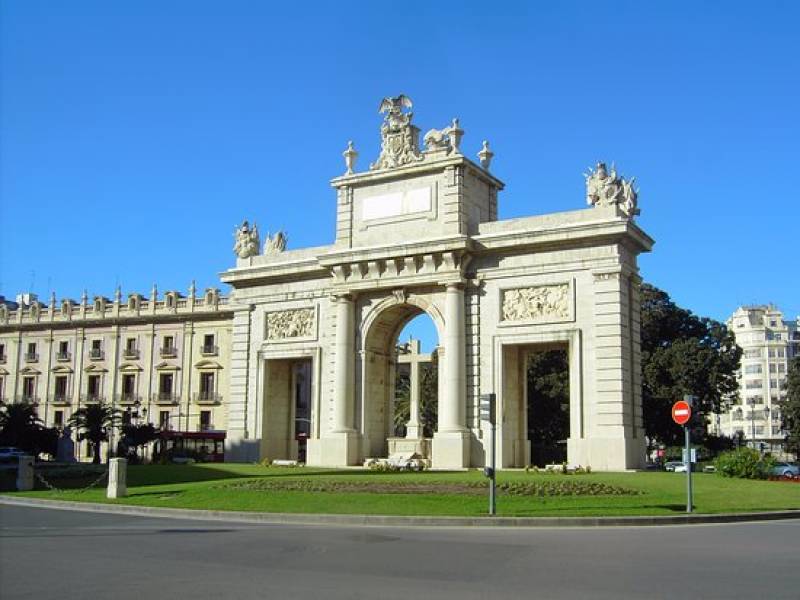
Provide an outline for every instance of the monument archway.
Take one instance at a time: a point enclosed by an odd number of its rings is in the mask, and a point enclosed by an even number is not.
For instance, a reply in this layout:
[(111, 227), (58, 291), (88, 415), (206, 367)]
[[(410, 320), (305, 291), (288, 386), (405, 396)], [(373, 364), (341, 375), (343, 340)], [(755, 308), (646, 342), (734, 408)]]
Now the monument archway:
[[(403, 437), (395, 435), (394, 410), (398, 363), (397, 347), (400, 334), (407, 324), (421, 315), (425, 315), (433, 321), (438, 339), (442, 339), (444, 323), (440, 310), (427, 298), (416, 296), (406, 296), (402, 294), (387, 298), (370, 311), (364, 321), (361, 334), (361, 385), (358, 396), (357, 420), (362, 434), (362, 451), (365, 459), (384, 457), (397, 453), (415, 453), (426, 459), (431, 459), (431, 438), (424, 434), (420, 412), (418, 365), (412, 365), (411, 370), (409, 419)], [(440, 368), (441, 363), (437, 361), (436, 368)], [(440, 375), (438, 382), (444, 380)]]
[(266, 452), (301, 455), (293, 446), (286, 399), (289, 359), (312, 357), (308, 464), (324, 466), (358, 465), (366, 458), (389, 453), (393, 346), (404, 323), (424, 310), (436, 324), (441, 349), (437, 427), (429, 448), (433, 468), (483, 467), (489, 451), (489, 428), (479, 415), (481, 395), (496, 393), (498, 405), (498, 465), (523, 467), (530, 459), (525, 413), (524, 356), (529, 349), (552, 345), (567, 349), (570, 368), (568, 462), (606, 471), (641, 467), (645, 458), (641, 400), (639, 254), (650, 251), (654, 242), (637, 224), (638, 194), (632, 182), (600, 162), (586, 174), (586, 194), (563, 212), (502, 220), (498, 219), (498, 197), (505, 185), (491, 172), (493, 152), (485, 141), (473, 161), (461, 150), (464, 132), (456, 118), (442, 130), (430, 129), (421, 141), (408, 96), (383, 98), (380, 155), (367, 167), (357, 170), (358, 151), (351, 142), (343, 153), (345, 172), (330, 181), (336, 193), (335, 242), (321, 247), (288, 249), (284, 233), (269, 235), (262, 246), (256, 224), (246, 221), (235, 231), (236, 266), (224, 273), (222, 281), (231, 285), (234, 311), (226, 459), (255, 461)]

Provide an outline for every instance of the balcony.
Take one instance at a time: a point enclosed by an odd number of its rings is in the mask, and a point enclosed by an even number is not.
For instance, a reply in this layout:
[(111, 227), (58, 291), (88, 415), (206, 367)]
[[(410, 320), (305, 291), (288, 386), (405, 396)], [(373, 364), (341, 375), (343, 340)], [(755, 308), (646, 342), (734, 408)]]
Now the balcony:
[(53, 395), (51, 402), (53, 404), (62, 405), (66, 405), (71, 403), (71, 397), (64, 393), (57, 393)]
[(89, 354), (89, 360), (103, 360), (105, 355), (103, 350), (98, 348), (91, 348)]
[(160, 354), (161, 358), (173, 358), (177, 357), (177, 348), (174, 346), (164, 346), (160, 348)]
[(124, 393), (115, 397), (117, 403), (121, 405), (126, 405), (128, 406), (133, 405), (137, 405), (141, 403), (141, 397), (137, 395), (130, 393)]
[(17, 400), (18, 403), (22, 403), (34, 405), (39, 405), (39, 396), (24, 394), (23, 395), (18, 397)]
[(160, 392), (152, 395), (152, 401), (157, 404), (164, 405), (174, 405), (178, 404), (179, 400), (179, 396), (171, 392)]
[(197, 431), (200, 432), (216, 431), (216, 429), (214, 425), (210, 423), (208, 424), (201, 424), (197, 426)]
[(194, 399), (197, 404), (203, 405), (214, 404), (218, 404), (221, 402), (222, 398), (221, 394), (214, 392), (202, 391), (195, 394)]
[(56, 353), (56, 360), (60, 362), (67, 362), (71, 360), (71, 353), (68, 351), (60, 351)]
[(136, 360), (140, 358), (140, 353), (138, 349), (134, 348), (125, 348), (123, 351), (123, 358), (130, 360)]
[(203, 345), (201, 348), (201, 355), (206, 356), (218, 356), (218, 346), (214, 345)]
[(105, 398), (97, 394), (91, 393), (85, 394), (80, 396), (80, 403), (88, 405), (95, 404), (99, 404), (104, 402)]
[(33, 353), (28, 352), (30, 353), (25, 353), (24, 358), (25, 362), (38, 362), (39, 358), (39, 357), (38, 353), (33, 352)]

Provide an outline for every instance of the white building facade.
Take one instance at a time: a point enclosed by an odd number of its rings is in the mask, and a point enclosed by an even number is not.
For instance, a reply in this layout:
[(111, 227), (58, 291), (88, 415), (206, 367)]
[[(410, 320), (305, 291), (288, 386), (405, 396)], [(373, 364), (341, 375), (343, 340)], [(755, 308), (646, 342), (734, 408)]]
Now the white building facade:
[(772, 305), (744, 306), (737, 309), (727, 322), (728, 328), (734, 333), (737, 343), (743, 350), (740, 369), (737, 374), (739, 385), (739, 399), (720, 415), (712, 417), (711, 430), (717, 434), (742, 439), (749, 445), (777, 454), (782, 453), (782, 445), (785, 435), (781, 425), (780, 403), (786, 396), (786, 380), (790, 360), (800, 353), (800, 333), (797, 320), (786, 320), (782, 312)]

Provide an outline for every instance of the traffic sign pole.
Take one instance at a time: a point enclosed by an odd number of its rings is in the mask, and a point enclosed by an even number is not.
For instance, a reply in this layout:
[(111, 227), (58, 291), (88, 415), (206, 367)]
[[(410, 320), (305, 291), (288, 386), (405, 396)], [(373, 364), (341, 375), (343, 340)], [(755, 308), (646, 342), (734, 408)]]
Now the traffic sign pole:
[(490, 428), (490, 461), (489, 466), (485, 467), (484, 472), (485, 476), (489, 479), (489, 515), (496, 515), (496, 395), (492, 393), (480, 395), (480, 415), (482, 420), (488, 421)]
[(685, 439), (685, 450), (686, 456), (685, 460), (687, 481), (687, 504), (686, 513), (692, 513), (693, 504), (692, 499), (692, 460), (691, 453), (690, 428), (686, 425), (684, 425)]

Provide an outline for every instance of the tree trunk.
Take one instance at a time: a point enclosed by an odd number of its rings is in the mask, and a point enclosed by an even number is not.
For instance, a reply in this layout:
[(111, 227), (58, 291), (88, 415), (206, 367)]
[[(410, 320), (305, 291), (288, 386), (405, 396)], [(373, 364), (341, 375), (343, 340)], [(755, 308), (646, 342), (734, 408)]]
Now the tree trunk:
[(93, 464), (97, 464), (97, 465), (101, 464), (101, 459), (100, 455), (101, 449), (101, 443), (99, 442), (94, 442), (93, 445), (94, 445), (94, 449)]

